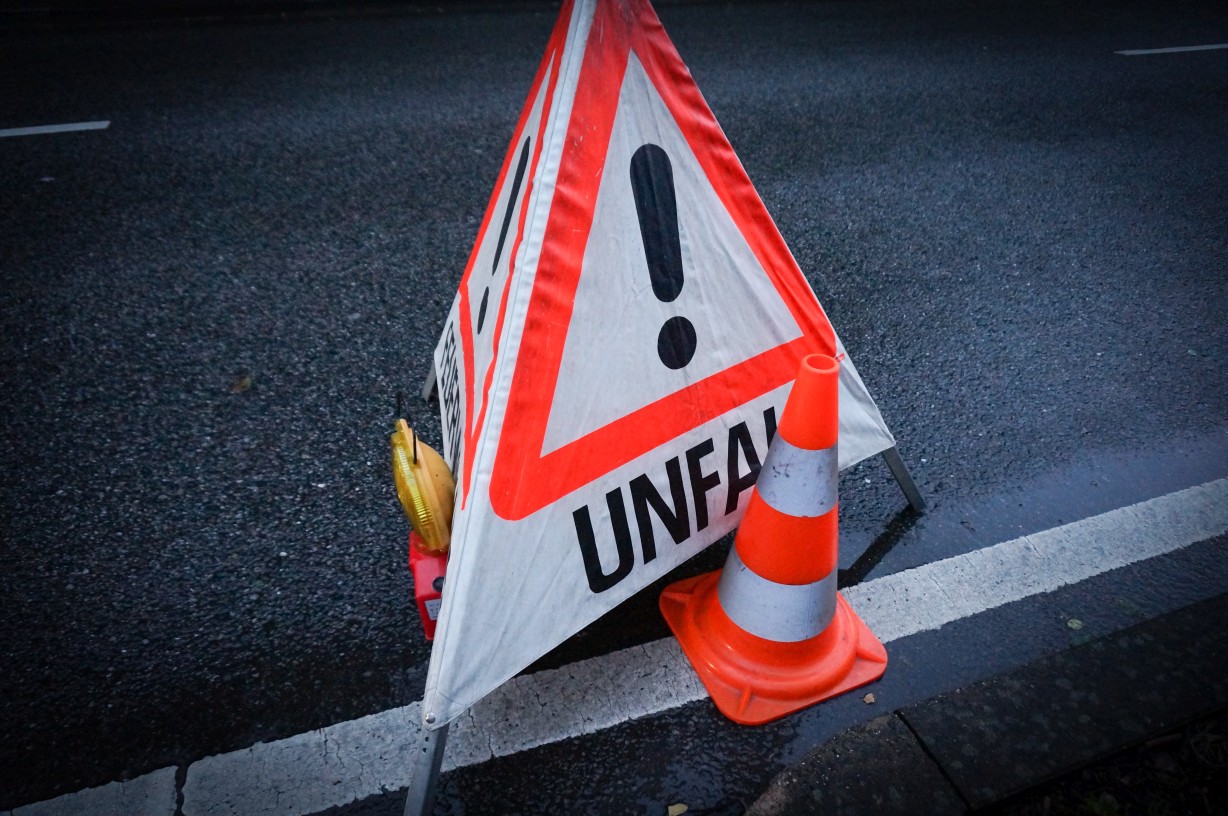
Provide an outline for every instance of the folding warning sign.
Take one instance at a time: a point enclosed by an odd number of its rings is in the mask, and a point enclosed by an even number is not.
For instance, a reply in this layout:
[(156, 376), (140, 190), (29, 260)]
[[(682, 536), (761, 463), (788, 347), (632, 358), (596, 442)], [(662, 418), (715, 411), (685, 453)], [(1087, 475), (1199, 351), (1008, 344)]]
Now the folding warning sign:
[(839, 465), (845, 467), (895, 445), (893, 439), (793, 258), (647, 0), (570, 0), (565, 3), (518, 123), (436, 354), (447, 460), (458, 478), (452, 551), (424, 701), (433, 728), (444, 724), (556, 645), (734, 528), (741, 517), (800, 359), (814, 351), (841, 357)]

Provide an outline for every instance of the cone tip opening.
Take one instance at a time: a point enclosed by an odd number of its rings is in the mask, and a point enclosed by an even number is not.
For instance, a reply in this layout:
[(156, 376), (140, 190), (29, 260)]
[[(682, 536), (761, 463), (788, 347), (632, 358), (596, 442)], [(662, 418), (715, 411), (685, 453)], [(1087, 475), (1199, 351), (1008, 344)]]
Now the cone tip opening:
[(831, 356), (820, 353), (814, 353), (805, 357), (802, 362), (802, 369), (806, 372), (820, 375), (838, 373), (840, 366), (839, 362)]

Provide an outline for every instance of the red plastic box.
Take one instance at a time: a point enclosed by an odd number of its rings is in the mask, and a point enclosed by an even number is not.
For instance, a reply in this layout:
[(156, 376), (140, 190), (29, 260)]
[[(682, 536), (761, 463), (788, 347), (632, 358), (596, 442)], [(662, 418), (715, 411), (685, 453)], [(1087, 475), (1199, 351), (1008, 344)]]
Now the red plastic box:
[(409, 538), (409, 565), (413, 579), (413, 589), (425, 636), (428, 641), (433, 640), (437, 619), (439, 614), (448, 558), (447, 553), (439, 554), (432, 554), (424, 552), (419, 548), (420, 542), (416, 533), (411, 532)]

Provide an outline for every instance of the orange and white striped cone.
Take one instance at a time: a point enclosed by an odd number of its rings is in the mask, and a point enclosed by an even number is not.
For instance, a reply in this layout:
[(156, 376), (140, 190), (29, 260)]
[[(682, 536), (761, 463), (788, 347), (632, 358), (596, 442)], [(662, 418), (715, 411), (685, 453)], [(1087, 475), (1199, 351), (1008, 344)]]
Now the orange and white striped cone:
[(838, 553), (837, 462), (839, 362), (817, 353), (804, 359), (724, 569), (672, 584), (660, 596), (661, 611), (718, 709), (733, 721), (750, 726), (768, 722), (870, 682), (884, 674), (888, 657), (882, 644), (836, 590)]

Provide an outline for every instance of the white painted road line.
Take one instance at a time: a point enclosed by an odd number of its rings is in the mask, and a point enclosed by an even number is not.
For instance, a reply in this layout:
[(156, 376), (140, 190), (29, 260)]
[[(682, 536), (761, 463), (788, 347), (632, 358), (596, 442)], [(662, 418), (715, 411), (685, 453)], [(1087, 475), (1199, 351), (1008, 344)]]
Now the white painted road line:
[[(1165, 554), (1228, 532), (1228, 479), (1220, 479), (1073, 523), (871, 581), (846, 590), (845, 596), (884, 643), (935, 628), (962, 618), (1087, 579), (1110, 570)], [(417, 703), (299, 735), (200, 760), (189, 767), (183, 793), (183, 816), (302, 816), (406, 787), (422, 713)], [(443, 767), (451, 770), (597, 731), (704, 699), (707, 695), (673, 639), (664, 639), (552, 670), (516, 678), (480, 702), (452, 726)], [(75, 811), (107, 814), (142, 812), (113, 800), (91, 799), (91, 808), (35, 810), (68, 800), (70, 796), (15, 811), (12, 816), (52, 816)], [(71, 796), (120, 796), (125, 788), (115, 784)], [(125, 784), (130, 787), (157, 776), (163, 785), (167, 769)], [(167, 809), (142, 811), (173, 816), (173, 798)]]
[[(286, 739), (200, 760), (189, 767), (184, 793), (184, 816), (236, 816), (262, 814), (298, 816), (353, 802), (386, 791), (406, 788), (422, 716), (419, 702)], [(451, 726), (442, 770), (464, 767), (568, 738), (591, 733), (705, 698), (706, 693), (673, 639), (648, 643), (550, 671), (515, 678), (479, 703)], [(603, 702), (594, 707), (594, 696)]]
[(1215, 50), (1228, 49), (1228, 43), (1215, 44), (1147, 49), (1125, 50), (1113, 52), (1119, 55), (1130, 56), (1136, 56), (1194, 52)]
[(177, 796), (176, 769), (170, 766), (126, 782), (116, 782), (18, 808), (12, 811), (12, 816), (80, 816), (85, 813), (91, 816), (170, 816), (175, 813)]
[[(1109, 570), (1170, 552), (1228, 531), (1228, 481), (1219, 480), (1035, 534), (868, 582), (845, 591), (845, 596), (884, 642), (936, 628), (964, 617), (1086, 579)], [(516, 678), (485, 699), (453, 725), (443, 769), (461, 767), (596, 731), (706, 698), (705, 692), (673, 639), (666, 639), (536, 674)], [(308, 814), (407, 786), (411, 750), (422, 713), (415, 704), (239, 752), (204, 759), (190, 766), (184, 792), (184, 816), (238, 816), (242, 814)]]
[(50, 134), (107, 129), (111, 123), (108, 119), (104, 121), (95, 121), (39, 126), (4, 129), (0, 129), (0, 138)]
[(942, 626), (968, 616), (1091, 578), (1102, 573), (1173, 551), (1228, 531), (1228, 479), (1222, 479), (1045, 531), (871, 581), (845, 590), (846, 598), (883, 642)]

